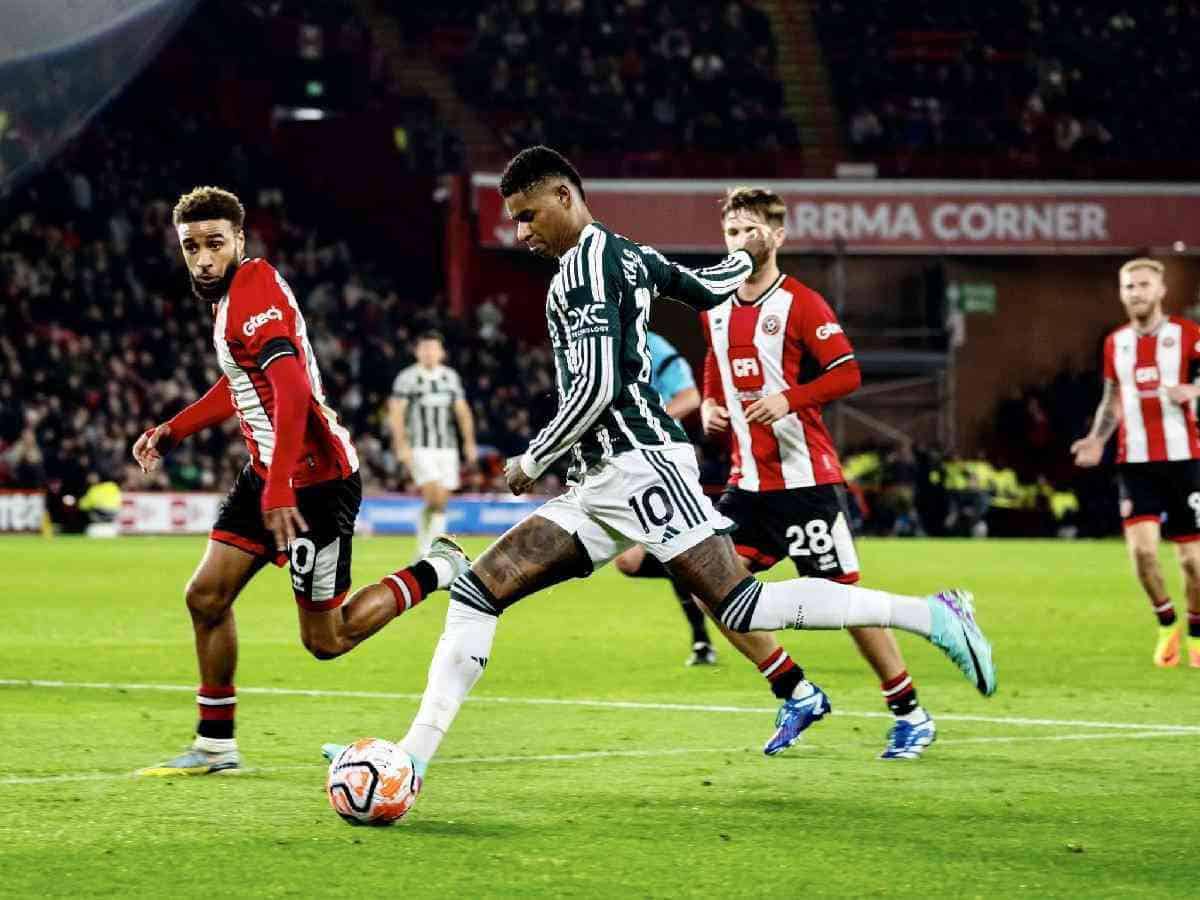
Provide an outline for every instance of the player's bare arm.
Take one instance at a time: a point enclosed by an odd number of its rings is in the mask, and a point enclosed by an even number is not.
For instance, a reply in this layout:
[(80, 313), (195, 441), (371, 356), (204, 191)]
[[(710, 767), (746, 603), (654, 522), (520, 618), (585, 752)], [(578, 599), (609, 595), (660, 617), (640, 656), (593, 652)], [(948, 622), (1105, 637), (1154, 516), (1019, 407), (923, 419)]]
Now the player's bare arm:
[(1114, 382), (1106, 379), (1104, 383), (1103, 394), (1094, 416), (1092, 428), (1086, 436), (1074, 442), (1070, 448), (1076, 465), (1082, 467), (1092, 467), (1098, 465), (1102, 457), (1105, 444), (1118, 427), (1122, 416), (1120, 398)]
[(464, 398), (459, 398), (454, 403), (454, 413), (462, 441), (462, 450), (464, 459), (468, 466), (474, 466), (476, 462), (478, 453), (475, 435), (473, 415), (470, 406)]
[(411, 470), (412, 464), (412, 450), (407, 437), (405, 421), (409, 402), (407, 398), (400, 398), (394, 397), (389, 400), (389, 423), (392, 436), (392, 445), (395, 456), (407, 469)]

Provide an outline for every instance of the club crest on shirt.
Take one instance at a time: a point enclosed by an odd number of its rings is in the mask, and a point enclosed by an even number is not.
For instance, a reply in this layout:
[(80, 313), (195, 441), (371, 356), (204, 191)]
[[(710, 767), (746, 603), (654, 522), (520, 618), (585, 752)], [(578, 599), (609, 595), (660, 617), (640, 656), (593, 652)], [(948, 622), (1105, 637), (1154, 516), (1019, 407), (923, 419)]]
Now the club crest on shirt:
[(764, 334), (771, 335), (775, 335), (780, 331), (782, 324), (780, 317), (774, 314), (770, 314), (763, 319), (761, 327)]

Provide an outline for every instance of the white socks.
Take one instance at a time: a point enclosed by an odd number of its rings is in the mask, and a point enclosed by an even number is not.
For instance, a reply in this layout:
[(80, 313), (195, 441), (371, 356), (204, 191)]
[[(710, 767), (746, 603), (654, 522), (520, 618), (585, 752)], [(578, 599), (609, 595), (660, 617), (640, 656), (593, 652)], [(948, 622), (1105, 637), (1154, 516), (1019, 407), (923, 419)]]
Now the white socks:
[(447, 515), (445, 511), (432, 511), (427, 505), (422, 507), (418, 522), (417, 536), (418, 542), (418, 558), (424, 557), (429, 551), (433, 538), (445, 532)]
[(401, 747), (413, 757), (417, 765), (418, 775), (422, 775), (453, 721), (462, 703), (482, 674), (490, 654), (498, 619), (452, 599), (449, 605), (444, 630), (435, 651), (429, 670), (427, 684), (419, 710), (408, 733), (400, 743)]
[(776, 630), (787, 628), (818, 630), (842, 629), (852, 627), (891, 627), (930, 637), (932, 615), (926, 599), (899, 595), (813, 578), (763, 584), (749, 624), (749, 630)]
[(437, 589), (447, 589), (455, 577), (454, 568), (450, 561), (441, 557), (427, 557), (423, 558), (435, 571), (438, 580)]
[(428, 541), (432, 542), (433, 538), (441, 534), (445, 534), (447, 515), (445, 510), (433, 512), (429, 514), (428, 525)]

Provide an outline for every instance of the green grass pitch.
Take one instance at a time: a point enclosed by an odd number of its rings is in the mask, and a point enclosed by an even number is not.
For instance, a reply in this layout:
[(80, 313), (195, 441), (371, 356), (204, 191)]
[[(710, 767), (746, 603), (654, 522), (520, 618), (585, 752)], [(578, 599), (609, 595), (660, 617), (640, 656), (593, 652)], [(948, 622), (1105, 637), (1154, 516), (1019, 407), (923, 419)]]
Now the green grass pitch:
[[(865, 584), (913, 594), (956, 583), (975, 589), (981, 622), (995, 643), (1001, 690), (985, 701), (937, 651), (906, 634), (900, 638), (924, 703), (939, 720), (939, 740), (918, 763), (877, 761), (887, 726), (876, 683), (844, 634), (787, 633), (784, 642), (833, 699), (836, 715), (814, 727), (790, 755), (767, 760), (759, 749), (771, 730), (774, 702), (759, 675), (723, 644), (717, 668), (686, 669), (687, 631), (665, 584), (623, 578), (612, 568), (525, 601), (504, 616), (488, 670), (432, 766), (420, 801), (406, 821), (387, 829), (350, 828), (332, 813), (323, 796), (319, 743), (370, 735), (399, 738), (414, 712), (447, 601), (441, 593), (345, 658), (319, 663), (302, 650), (285, 573), (263, 572), (240, 600), (239, 739), (249, 770), (235, 777), (135, 781), (128, 773), (183, 748), (193, 729), (195, 669), (182, 588), (204, 544), (199, 539), (3, 539), (0, 551), (9, 578), (0, 655), (0, 896), (257, 897), (451, 897), (1184, 896), (1195, 889), (1196, 766), (1200, 747), (1200, 669), (1155, 670), (1150, 663), (1153, 622), (1118, 543), (862, 541)], [(373, 580), (408, 560), (411, 540), (374, 538), (356, 542), (355, 581)], [(1174, 597), (1180, 597), (1177, 568), (1164, 550)]]

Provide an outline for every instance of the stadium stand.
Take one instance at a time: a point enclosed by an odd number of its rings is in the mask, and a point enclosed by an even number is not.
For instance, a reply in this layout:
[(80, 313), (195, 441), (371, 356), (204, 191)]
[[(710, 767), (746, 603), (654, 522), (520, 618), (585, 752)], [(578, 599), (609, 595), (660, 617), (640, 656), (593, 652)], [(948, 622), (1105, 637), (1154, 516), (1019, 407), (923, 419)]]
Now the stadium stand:
[[(455, 73), (459, 91), (487, 120), (506, 149), (546, 142), (585, 161), (589, 171), (598, 174), (663, 175), (724, 173), (740, 166), (752, 174), (769, 174), (779, 150), (799, 145), (797, 127), (783, 112), (783, 89), (775, 68), (776, 47), (768, 16), (750, 2), (648, 2), (632, 0), (584, 3), (579, 0), (493, 0), (428, 7), (395, 2), (385, 6), (405, 23), (411, 39), (428, 41), (442, 65)], [(748, 148), (756, 150), (755, 159), (738, 153)]]
[(942, 0), (914, 4), (893, 0), (815, 0), (814, 17), (850, 147), (860, 159), (878, 162), (882, 174), (987, 177), (1025, 176), (1155, 178), (1196, 173), (1190, 129), (1177, 127), (1200, 113), (1200, 94), (1195, 81), (1195, 36), (1200, 25), (1200, 4), (1181, 2), (1135, 6), (1115, 0), (979, 4)]
[[(186, 292), (186, 279), (170, 220), (171, 203), (199, 171), (241, 193), (247, 208), (248, 255), (268, 257), (293, 285), (310, 323), (328, 394), (358, 441), (366, 483), (373, 488), (400, 487), (394, 465), (382, 442), (382, 418), (394, 374), (411, 361), (410, 338), (430, 326), (447, 333), (452, 364), (465, 373), (478, 424), (480, 447), (495, 455), (519, 451), (530, 438), (531, 419), (552, 389), (552, 363), (545, 351), (518, 347), (502, 329), (503, 297), (486, 305), (478, 327), (446, 317), (439, 299), (383, 273), (375, 255), (352, 253), (345, 239), (328, 237), (320, 204), (289, 202), (305, 193), (277, 171), (272, 161), (213, 117), (174, 111), (145, 77), (32, 180), (5, 200), (7, 214), (0, 245), (0, 486), (47, 486), (55, 496), (84, 494), (91, 474), (148, 487), (129, 459), (130, 444), (142, 430), (179, 409), (217, 380), (207, 309)], [(227, 485), (243, 460), (231, 423), (190, 440), (174, 454), (153, 487), (214, 488)], [(265, 14), (262, 27), (279, 28), (284, 12), (335, 14), (323, 4), (246, 3), (221, 5), (242, 26)], [(179, 44), (227, 33), (228, 18), (189, 27)], [(293, 77), (273, 84), (270, 97), (282, 103)], [(307, 26), (283, 19), (285, 45)], [(208, 146), (215, 141), (230, 148), (226, 157), (214, 165)], [(494, 459), (476, 479), (481, 488), (499, 471)], [(322, 26), (344, 29), (349, 21), (336, 17)], [(417, 165), (438, 165), (433, 153)]]

